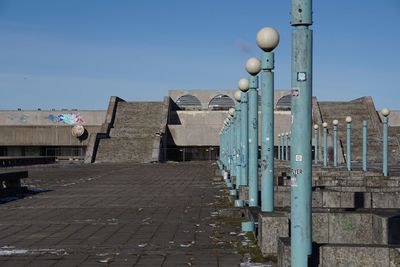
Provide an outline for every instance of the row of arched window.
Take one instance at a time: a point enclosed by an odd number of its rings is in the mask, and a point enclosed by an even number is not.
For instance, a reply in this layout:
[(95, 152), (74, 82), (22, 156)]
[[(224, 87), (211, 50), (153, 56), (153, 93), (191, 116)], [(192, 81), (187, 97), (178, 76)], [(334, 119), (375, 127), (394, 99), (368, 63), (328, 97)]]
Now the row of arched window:
[[(232, 98), (226, 95), (220, 95), (215, 96), (211, 99), (208, 105), (208, 110), (227, 110), (231, 107), (234, 107), (234, 102)], [(200, 100), (196, 97), (192, 95), (187, 94), (180, 97), (175, 102), (179, 108), (183, 110), (187, 109), (194, 110), (201, 109), (202, 107)], [(276, 109), (281, 110), (291, 110), (291, 95), (285, 95), (278, 100), (277, 104)], [(261, 97), (258, 97), (258, 103), (261, 107)]]

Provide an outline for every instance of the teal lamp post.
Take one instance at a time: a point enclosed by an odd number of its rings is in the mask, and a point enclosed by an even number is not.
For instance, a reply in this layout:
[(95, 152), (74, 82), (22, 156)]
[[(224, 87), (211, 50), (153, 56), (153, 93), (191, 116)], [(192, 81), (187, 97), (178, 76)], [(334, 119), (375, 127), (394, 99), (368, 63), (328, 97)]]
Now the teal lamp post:
[(368, 129), (368, 121), (364, 120), (363, 123), (363, 156), (362, 154), (363, 160), (363, 171), (366, 172), (367, 170), (367, 150), (368, 148), (367, 143), (368, 137), (367, 133)]
[(324, 122), (323, 125), (323, 140), (324, 144), (323, 153), (323, 163), (324, 167), (327, 167), (327, 148), (328, 150), (327, 145), (327, 131), (328, 123)]
[(258, 139), (258, 91), (257, 93), (258, 82), (257, 75), (260, 71), (261, 67), (261, 63), (259, 59), (253, 57), (247, 60), (245, 67), (248, 73), (251, 75), (249, 79), (248, 104), (248, 110), (249, 108), (248, 117), (248, 131), (249, 136), (248, 140), (249, 144), (249, 206), (254, 207), (258, 206)]
[(261, 59), (260, 87), (261, 95), (261, 178), (261, 211), (266, 212), (272, 212), (274, 207), (274, 71), (274, 54), (273, 49), (275, 49), (279, 43), (279, 34), (275, 29), (268, 27), (264, 27), (257, 33), (256, 40), (257, 44), (263, 51)]
[(319, 156), (319, 146), (318, 142), (319, 134), (319, 127), (316, 123), (314, 126), (314, 163), (317, 164), (319, 159), (318, 160)]
[(289, 160), (289, 134), (290, 133), (286, 132), (285, 137), (285, 160)]
[(388, 116), (390, 115), (390, 111), (388, 108), (383, 108), (381, 111), (382, 116), (383, 114), (383, 174), (385, 177), (388, 176)]
[(346, 116), (347, 130), (347, 151), (346, 155), (347, 157), (347, 170), (350, 171), (351, 171), (351, 127), (352, 119), (349, 115), (347, 118)]
[(286, 157), (285, 149), (286, 147), (286, 137), (285, 133), (281, 133), (282, 143), (282, 158), (283, 160), (287, 160)]
[(291, 266), (298, 267), (308, 266), (307, 261), (308, 257), (312, 252), (311, 224), (312, 174), (312, 89), (312, 53), (313, 33), (310, 27), (313, 23), (312, 18), (312, 0), (291, 0), (292, 49), (291, 80), (292, 93), (291, 102), (292, 124), (291, 129), (292, 133), (291, 138), (291, 168), (292, 172), (291, 197)]
[(240, 103), (241, 95), (241, 91), (237, 90), (234, 94), (234, 99), (236, 100), (235, 107), (235, 130), (236, 134), (235, 138), (236, 156), (236, 171), (237, 179), (236, 184), (236, 188), (237, 190), (242, 183), (241, 180), (241, 160), (240, 162), (241, 154), (241, 128), (240, 130), (241, 125), (240, 121), (241, 117), (241, 108)]
[(249, 81), (245, 78), (241, 78), (238, 82), (238, 87), (241, 92), (240, 99), (240, 107), (241, 111), (240, 128), (241, 134), (240, 132), (241, 142), (241, 152), (242, 152), (240, 160), (241, 164), (241, 186), (248, 186), (248, 182), (249, 168), (248, 170), (249, 163), (249, 159), (248, 130), (248, 95), (247, 91), (249, 90)]
[(338, 143), (337, 139), (338, 129), (338, 120), (333, 120), (334, 134), (334, 139), (333, 143), (334, 151), (334, 167), (337, 167), (338, 165), (338, 146), (337, 148)]
[[(236, 178), (237, 180), (236, 173), (236, 149), (235, 142), (236, 138), (235, 123), (235, 116), (234, 118), (235, 112), (235, 108), (230, 108), (228, 111), (230, 123), (229, 127), (230, 129), (230, 137), (231, 157), (231, 161), (230, 168), (232, 184), (233, 186), (236, 185)], [(232, 178), (235, 177), (235, 179)]]
[(281, 160), (281, 136), (282, 135), (278, 134), (278, 160)]

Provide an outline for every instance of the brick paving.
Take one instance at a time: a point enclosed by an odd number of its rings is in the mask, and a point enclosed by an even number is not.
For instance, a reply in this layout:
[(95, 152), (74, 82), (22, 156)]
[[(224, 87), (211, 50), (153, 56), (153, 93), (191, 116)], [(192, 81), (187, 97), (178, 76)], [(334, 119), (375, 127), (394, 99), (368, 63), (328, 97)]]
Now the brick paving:
[(0, 266), (184, 266), (238, 266), (242, 257), (235, 252), (233, 245), (238, 237), (229, 233), (239, 231), (237, 226), (223, 223), (216, 214), (223, 202), (226, 194), (222, 184), (213, 180), (213, 169), (209, 163), (155, 164), (127, 164), (59, 165), (35, 167), (28, 168), (31, 177), (24, 182), (41, 193), (0, 205)]

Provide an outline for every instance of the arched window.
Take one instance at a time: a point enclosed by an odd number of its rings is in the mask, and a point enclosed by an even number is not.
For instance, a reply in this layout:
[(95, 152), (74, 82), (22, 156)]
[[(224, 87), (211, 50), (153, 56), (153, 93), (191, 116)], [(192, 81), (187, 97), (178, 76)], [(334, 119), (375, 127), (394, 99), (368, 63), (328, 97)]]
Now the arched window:
[(291, 110), (291, 95), (286, 95), (282, 97), (278, 100), (278, 101), (276, 105), (276, 109), (279, 110)]
[(201, 109), (201, 104), (200, 100), (196, 97), (192, 95), (184, 95), (180, 97), (179, 97), (177, 101), (176, 102), (177, 106), (181, 109)]
[(232, 107), (234, 106), (234, 102), (231, 97), (230, 97), (226, 95), (217, 95), (211, 99), (209, 103), (208, 108), (212, 110), (227, 110)]

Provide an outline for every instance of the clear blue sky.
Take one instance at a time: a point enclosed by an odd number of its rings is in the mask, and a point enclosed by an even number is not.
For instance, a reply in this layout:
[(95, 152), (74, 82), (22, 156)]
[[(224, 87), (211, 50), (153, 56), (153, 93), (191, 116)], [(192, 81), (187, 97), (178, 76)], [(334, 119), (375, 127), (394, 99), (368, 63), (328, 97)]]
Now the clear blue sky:
[[(116, 95), (128, 100), (161, 100), (170, 89), (236, 89), (236, 81), (246, 74), (243, 66), (248, 57), (261, 55), (255, 43), (255, 36), (258, 30), (265, 26), (273, 26), (281, 32), (281, 44), (276, 50), (276, 89), (290, 89), (290, 0), (201, 0), (157, 0), (136, 1), (120, 0), (58, 0), (0, 0), (0, 109), (70, 108), (89, 109), (106, 109), (110, 95)], [(366, 95), (372, 96), (378, 109), (386, 105), (392, 109), (400, 109), (400, 0), (373, 1), (369, 0), (314, 0), (314, 94), (321, 100), (348, 100)]]

